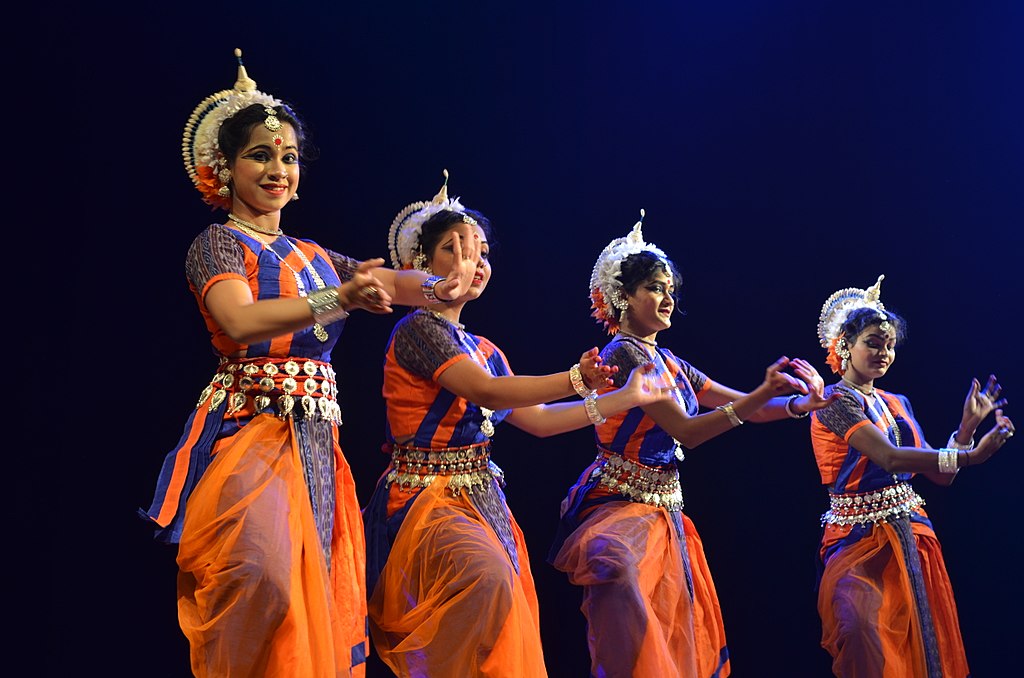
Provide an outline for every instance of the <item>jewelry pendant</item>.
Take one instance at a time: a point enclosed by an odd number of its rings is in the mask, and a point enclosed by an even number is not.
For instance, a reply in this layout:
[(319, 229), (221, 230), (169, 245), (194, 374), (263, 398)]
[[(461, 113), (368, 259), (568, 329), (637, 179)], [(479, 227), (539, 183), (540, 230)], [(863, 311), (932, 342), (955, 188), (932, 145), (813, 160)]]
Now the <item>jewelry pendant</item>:
[(480, 426), (480, 430), (488, 439), (494, 435), (495, 429), (493, 424), (490, 419), (494, 412), (490, 409), (481, 407), (480, 410), (484, 418), (484, 419)]
[(313, 332), (315, 336), (319, 341), (324, 342), (328, 340), (329, 336), (327, 332), (322, 325), (316, 322), (313, 326)]
[(685, 457), (683, 449), (679, 441), (674, 439), (675, 445), (674, 451), (674, 455), (677, 460), (681, 462), (685, 460)]

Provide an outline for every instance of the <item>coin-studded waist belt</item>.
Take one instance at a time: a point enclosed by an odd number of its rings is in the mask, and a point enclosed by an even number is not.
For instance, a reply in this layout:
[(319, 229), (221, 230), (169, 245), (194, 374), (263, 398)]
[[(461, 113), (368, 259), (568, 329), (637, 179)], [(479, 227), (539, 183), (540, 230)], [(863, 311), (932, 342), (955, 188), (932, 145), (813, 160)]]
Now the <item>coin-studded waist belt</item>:
[(664, 508), (670, 511), (682, 511), (684, 503), (677, 469), (674, 464), (663, 467), (649, 466), (634, 460), (627, 459), (618, 454), (600, 447), (596, 460), (598, 466), (591, 472), (591, 477), (610, 490), (626, 497), (631, 501)]
[(430, 485), (439, 477), (448, 477), (447, 487), (456, 497), (464, 489), (470, 494), (495, 480), (504, 486), (504, 473), (490, 458), (490, 443), (480, 443), (470, 446), (442, 448), (425, 448), (396, 444), (392, 446), (391, 467), (386, 477), (389, 484), (397, 483), (402, 490), (414, 491)]
[(830, 493), (830, 508), (821, 518), (821, 525), (852, 526), (883, 522), (891, 517), (908, 516), (917, 508), (925, 504), (924, 500), (905, 482), (898, 482), (875, 491), (863, 493)]
[(341, 425), (341, 412), (337, 400), (336, 374), (329, 363), (308, 359), (286, 358), (280, 359), (264, 358), (234, 359), (222, 358), (218, 370), (199, 396), (196, 408), (207, 406), (211, 413), (227, 400), (225, 416), (241, 416), (265, 413), (275, 414), (282, 418), (297, 416), (308, 418), (318, 417)]

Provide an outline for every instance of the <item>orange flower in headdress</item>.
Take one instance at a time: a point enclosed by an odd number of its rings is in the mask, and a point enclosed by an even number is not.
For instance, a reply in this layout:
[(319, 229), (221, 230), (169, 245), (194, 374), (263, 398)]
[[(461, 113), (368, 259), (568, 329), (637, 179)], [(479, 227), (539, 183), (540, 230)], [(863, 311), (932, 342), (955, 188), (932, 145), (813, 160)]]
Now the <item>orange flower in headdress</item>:
[(834, 373), (838, 375), (842, 375), (842, 370), (841, 366), (842, 362), (842, 358), (837, 354), (837, 346), (839, 339), (844, 335), (841, 335), (832, 339), (829, 345), (827, 352), (826, 362)]
[(615, 335), (619, 330), (620, 326), (618, 321), (614, 314), (613, 310), (605, 299), (604, 295), (599, 288), (595, 287), (591, 292), (592, 306), (593, 311), (590, 315), (603, 324), (605, 329), (609, 335)]
[(219, 190), (223, 185), (220, 181), (215, 170), (207, 166), (198, 166), (196, 170), (197, 179), (196, 186), (202, 195), (204, 201), (214, 207), (220, 207), (227, 210), (231, 209), (231, 201), (230, 197), (220, 195)]

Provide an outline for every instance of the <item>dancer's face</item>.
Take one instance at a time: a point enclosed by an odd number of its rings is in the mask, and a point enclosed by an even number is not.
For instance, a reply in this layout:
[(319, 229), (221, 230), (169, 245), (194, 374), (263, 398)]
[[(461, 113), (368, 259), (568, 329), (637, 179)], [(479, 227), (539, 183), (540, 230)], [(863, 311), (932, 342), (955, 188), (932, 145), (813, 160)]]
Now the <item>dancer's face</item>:
[(627, 331), (643, 336), (654, 334), (671, 326), (671, 318), (675, 303), (673, 296), (674, 288), (672, 277), (664, 270), (658, 269), (654, 274), (638, 287), (634, 293), (627, 296), (628, 306), (625, 317)]
[(876, 323), (864, 329), (855, 339), (853, 343), (849, 348), (850, 352), (849, 363), (845, 376), (859, 383), (865, 383), (883, 376), (895, 360), (896, 333), (891, 330), (887, 332), (880, 329)]
[(467, 301), (478, 298), (483, 292), (491, 276), (491, 267), (488, 259), (489, 255), (489, 245), (484, 232), (480, 226), (460, 222), (442, 236), (428, 258), (429, 267), (433, 274), (444, 277), (450, 272), (454, 263), (454, 242), (453, 233), (458, 233), (463, 243), (472, 241), (475, 236), (480, 240), (480, 257), (477, 263), (477, 269), (469, 291), (462, 297), (461, 301)]
[(299, 153), (296, 133), (290, 124), (284, 123), (276, 134), (260, 124), (254, 126), (248, 141), (233, 160), (231, 168), (233, 209), (238, 213), (239, 202), (246, 207), (245, 214), (260, 215), (278, 211), (288, 203), (296, 192), (300, 176)]

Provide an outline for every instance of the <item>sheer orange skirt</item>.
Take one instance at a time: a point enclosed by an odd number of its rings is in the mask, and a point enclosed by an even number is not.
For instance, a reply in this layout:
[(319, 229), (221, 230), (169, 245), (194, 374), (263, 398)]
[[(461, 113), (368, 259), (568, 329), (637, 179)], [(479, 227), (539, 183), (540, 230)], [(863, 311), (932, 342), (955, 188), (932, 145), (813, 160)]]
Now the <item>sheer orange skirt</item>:
[(364, 675), (366, 650), (365, 563), (362, 524), (352, 476), (335, 437), (336, 502), (330, 571), (318, 535), (291, 422), (260, 414), (234, 435), (216, 444), (213, 459), (189, 500), (178, 556), (179, 622), (190, 643), (192, 668), (196, 676), (227, 677), (333, 678)]
[[(899, 540), (892, 525), (883, 523), (874, 526), (869, 534), (833, 554), (826, 563), (819, 591), (818, 607), (822, 622), (822, 645), (833, 657), (833, 672), (842, 678), (866, 677), (877, 678), (915, 678), (927, 676), (927, 669), (922, 629)], [(932, 529), (924, 523), (912, 522), (912, 529), (918, 552), (944, 678), (965, 678), (969, 672), (960, 631), (956, 607), (939, 543)], [(835, 528), (828, 528), (823, 542), (826, 547), (842, 538), (843, 533)]]
[[(414, 496), (398, 531), (369, 603), (372, 637), (379, 656), (398, 676), (414, 678), (546, 678), (539, 629), (538, 603), (523, 534), (509, 513), (509, 517), (520, 569), (517, 573), (501, 541), (465, 492), (453, 497), (443, 476)], [(388, 512), (391, 516), (410, 501), (410, 493), (390, 487)]]
[(592, 675), (613, 678), (665, 676), (692, 678), (726, 677), (731, 673), (720, 606), (699, 535), (688, 517), (681, 515), (693, 585), (692, 599), (689, 591), (680, 542), (668, 511), (640, 503), (617, 501), (598, 505), (566, 540), (553, 562), (556, 568), (567, 573), (572, 583), (584, 587), (582, 610), (587, 619)]

